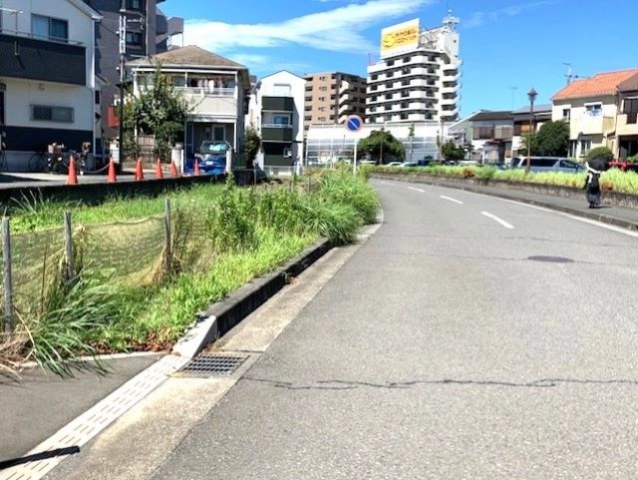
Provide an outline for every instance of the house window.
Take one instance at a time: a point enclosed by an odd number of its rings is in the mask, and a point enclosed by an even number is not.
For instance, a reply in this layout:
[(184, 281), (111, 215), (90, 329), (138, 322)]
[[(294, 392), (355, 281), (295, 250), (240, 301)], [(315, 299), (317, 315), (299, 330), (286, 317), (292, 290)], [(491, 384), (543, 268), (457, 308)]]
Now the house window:
[(47, 121), (63, 123), (74, 123), (74, 109), (67, 107), (48, 106), (40, 105), (31, 105), (31, 120), (36, 121)]
[(51, 40), (64, 41), (68, 41), (68, 21), (35, 14), (31, 18), (32, 36), (39, 38), (43, 38)]
[(141, 10), (142, 8), (142, 1), (140, 0), (127, 0), (126, 5), (128, 10)]
[(408, 56), (403, 58), (403, 63), (407, 63), (410, 62), (411, 58), (412, 57)]
[(219, 127), (215, 126), (213, 130), (213, 140), (216, 141), (221, 141), (225, 140), (225, 128), (223, 127)]
[(319, 90), (323, 92), (326, 92), (327, 90), (327, 86), (322, 86), (318, 88), (320, 89)]
[(321, 96), (317, 98), (319, 99), (318, 100), (322, 102), (325, 101), (326, 97), (325, 96)]
[(591, 149), (591, 140), (587, 139), (582, 139), (584, 140), (580, 140), (580, 144), (581, 156), (586, 155)]
[(600, 103), (593, 103), (589, 104), (585, 104), (585, 113), (591, 116), (598, 116), (602, 115), (602, 104)]
[(568, 108), (562, 110), (562, 119), (565, 121), (570, 121), (570, 114), (571, 110)]
[(142, 37), (141, 33), (137, 32), (126, 32), (126, 43), (129, 45), (141, 45), (142, 41)]
[(407, 120), (408, 118), (408, 114), (406, 113), (401, 113), (400, 115), (400, 119), (403, 120)]
[(394, 60), (391, 60), (387, 61), (387, 66), (393, 66), (394, 64)]
[(273, 123), (274, 125), (283, 126), (288, 126), (290, 123), (290, 118), (289, 116), (281, 115), (275, 115), (273, 118)]
[(627, 115), (627, 124), (636, 124), (638, 119), (638, 98), (627, 98), (624, 102), (624, 106), (623, 113)]
[(371, 80), (373, 80), (373, 81), (378, 79), (378, 74), (372, 74), (371, 76)]
[(318, 111), (325, 112), (326, 108), (325, 106), (320, 106), (322, 107), (318, 107)]

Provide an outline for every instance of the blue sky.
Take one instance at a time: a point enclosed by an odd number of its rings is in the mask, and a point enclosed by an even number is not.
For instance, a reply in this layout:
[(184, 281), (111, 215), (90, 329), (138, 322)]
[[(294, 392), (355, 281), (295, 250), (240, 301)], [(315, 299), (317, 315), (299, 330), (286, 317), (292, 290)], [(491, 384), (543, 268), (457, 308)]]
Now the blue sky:
[(185, 33), (176, 43), (193, 44), (246, 65), (251, 73), (260, 77), (285, 69), (299, 75), (323, 71), (340, 71), (365, 76), (370, 53), (375, 61), (379, 52), (380, 29), (418, 16), (424, 28), (439, 26), (449, 7), (460, 20), (459, 26), (462, 65), (461, 115), (467, 115), (479, 109), (498, 110), (516, 109), (528, 105), (527, 93), (533, 86), (539, 94), (536, 104), (550, 103), (550, 97), (565, 86), (570, 63), (572, 75), (585, 78), (599, 72), (638, 68), (638, 31), (630, 25), (638, 16), (638, 0), (320, 0), (234, 0), (227, 2), (216, 0), (167, 0), (159, 6), (169, 16), (180, 16), (186, 20)]

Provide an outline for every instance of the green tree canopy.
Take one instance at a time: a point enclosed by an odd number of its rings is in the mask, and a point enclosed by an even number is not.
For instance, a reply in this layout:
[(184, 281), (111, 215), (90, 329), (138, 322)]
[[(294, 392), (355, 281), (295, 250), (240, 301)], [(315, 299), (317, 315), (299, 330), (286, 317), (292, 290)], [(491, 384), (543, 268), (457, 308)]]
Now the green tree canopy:
[(368, 154), (379, 163), (383, 163), (383, 158), (389, 155), (402, 159), (405, 159), (405, 148), (403, 144), (392, 135), (392, 133), (384, 130), (373, 130), (368, 137), (359, 140), (357, 147), (360, 154)]
[(148, 135), (154, 135), (156, 144), (156, 154), (165, 159), (168, 157), (172, 145), (183, 136), (184, 125), (187, 115), (192, 107), (182, 96), (180, 92), (175, 91), (166, 75), (162, 74), (161, 65), (157, 64), (156, 70), (152, 75), (152, 86), (142, 87), (138, 95), (128, 95), (125, 107), (125, 113), (123, 125), (129, 144), (124, 147), (129, 151), (137, 151), (137, 146), (130, 144), (135, 132)]
[(597, 158), (602, 159), (606, 161), (610, 161), (614, 159), (613, 151), (610, 148), (602, 146), (604, 147), (597, 147), (592, 149), (587, 153), (586, 158), (587, 161)]
[(536, 135), (537, 139), (537, 153), (541, 155), (550, 156), (557, 156), (564, 157), (568, 155), (569, 139), (569, 125), (562, 119), (557, 121), (550, 121), (543, 124)]
[(253, 163), (259, 151), (261, 143), (261, 138), (256, 128), (252, 125), (246, 129), (245, 140), (246, 168), (253, 168)]
[(446, 160), (451, 160), (455, 161), (464, 159), (466, 154), (466, 149), (462, 146), (458, 146), (451, 140), (444, 143), (441, 149), (441, 153)]

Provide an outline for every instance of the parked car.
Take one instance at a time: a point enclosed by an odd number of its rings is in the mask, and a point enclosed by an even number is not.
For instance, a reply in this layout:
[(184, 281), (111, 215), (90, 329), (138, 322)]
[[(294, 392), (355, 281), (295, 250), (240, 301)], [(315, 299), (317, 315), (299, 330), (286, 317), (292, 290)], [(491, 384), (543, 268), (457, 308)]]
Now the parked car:
[[(232, 147), (228, 141), (211, 141), (207, 140), (202, 142), (199, 149), (194, 156), (198, 160), (200, 173), (214, 175), (223, 175), (226, 170), (226, 154)], [(186, 163), (185, 170), (194, 170), (194, 161), (190, 159)]]
[(382, 166), (389, 167), (394, 167), (399, 166), (403, 164), (403, 162), (398, 161), (389, 162), (389, 163)]
[[(569, 159), (561, 157), (533, 156), (530, 159), (530, 171), (538, 172), (551, 171), (573, 173), (578, 173), (585, 172), (586, 168), (581, 164)], [(513, 160), (513, 167), (518, 168), (525, 169), (526, 165), (527, 157), (515, 157)]]

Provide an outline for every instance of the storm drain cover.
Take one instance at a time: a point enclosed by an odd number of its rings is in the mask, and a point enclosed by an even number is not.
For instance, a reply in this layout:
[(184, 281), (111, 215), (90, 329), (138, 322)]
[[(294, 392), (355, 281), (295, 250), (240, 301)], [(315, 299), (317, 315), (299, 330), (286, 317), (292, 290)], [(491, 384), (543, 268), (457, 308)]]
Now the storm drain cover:
[(531, 256), (527, 258), (529, 260), (541, 262), (558, 263), (572, 263), (575, 261), (574, 260), (566, 257), (554, 256)]
[(181, 371), (185, 373), (201, 375), (230, 375), (245, 361), (246, 357), (237, 355), (203, 354), (194, 358), (185, 365)]

